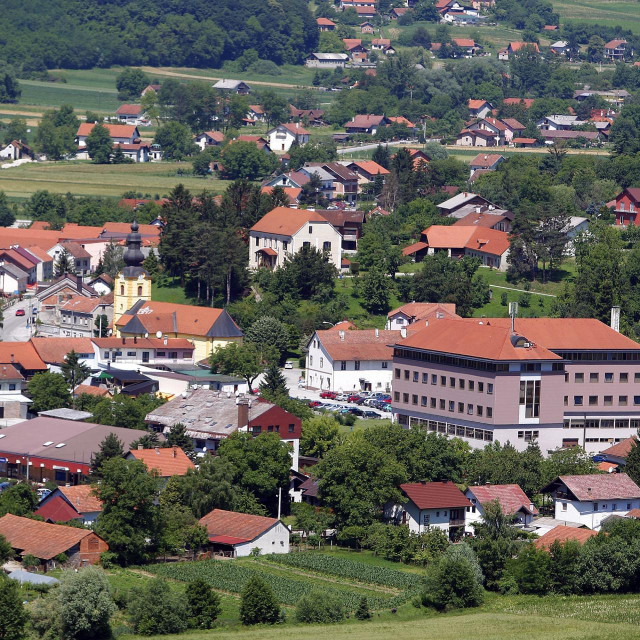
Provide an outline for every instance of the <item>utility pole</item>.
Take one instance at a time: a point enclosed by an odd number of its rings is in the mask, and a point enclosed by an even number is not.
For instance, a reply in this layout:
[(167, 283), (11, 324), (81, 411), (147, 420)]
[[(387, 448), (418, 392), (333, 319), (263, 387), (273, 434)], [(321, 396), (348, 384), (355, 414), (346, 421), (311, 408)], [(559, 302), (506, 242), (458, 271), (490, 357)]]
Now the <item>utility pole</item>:
[(278, 489), (278, 520), (280, 520), (281, 516), (281, 496), (282, 490), (280, 486)]

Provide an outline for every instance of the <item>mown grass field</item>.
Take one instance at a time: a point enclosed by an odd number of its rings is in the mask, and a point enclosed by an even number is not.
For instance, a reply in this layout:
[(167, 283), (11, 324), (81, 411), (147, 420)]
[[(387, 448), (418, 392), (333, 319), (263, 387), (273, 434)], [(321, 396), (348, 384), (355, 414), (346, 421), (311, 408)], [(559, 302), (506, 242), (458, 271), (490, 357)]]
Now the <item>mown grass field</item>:
[(637, 2), (626, 0), (552, 0), (553, 7), (560, 15), (562, 21), (572, 21), (584, 23), (594, 23), (599, 25), (612, 27), (619, 26), (631, 30), (635, 33), (640, 33), (640, 9)]
[(202, 178), (186, 175), (178, 175), (178, 170), (191, 171), (191, 163), (148, 163), (113, 165), (96, 165), (86, 161), (54, 163), (31, 163), (0, 171), (0, 189), (13, 199), (26, 199), (39, 190), (47, 190), (51, 192), (63, 194), (70, 193), (77, 196), (92, 196), (121, 197), (123, 192), (132, 190), (144, 194), (164, 196), (179, 183), (183, 184), (195, 194), (206, 190), (217, 193), (223, 192), (229, 182), (208, 177)]

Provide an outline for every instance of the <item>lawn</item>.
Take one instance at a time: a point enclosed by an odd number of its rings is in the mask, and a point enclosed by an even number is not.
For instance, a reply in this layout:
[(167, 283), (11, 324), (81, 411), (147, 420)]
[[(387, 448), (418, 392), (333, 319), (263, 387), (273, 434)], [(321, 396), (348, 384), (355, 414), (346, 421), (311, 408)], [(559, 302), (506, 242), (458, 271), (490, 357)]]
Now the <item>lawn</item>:
[(569, 20), (581, 23), (596, 23), (603, 26), (619, 26), (631, 30), (636, 34), (640, 33), (640, 11), (638, 7), (638, 3), (627, 0), (552, 0), (554, 10), (560, 14), (561, 20)]
[(0, 171), (0, 190), (13, 198), (29, 198), (35, 191), (43, 190), (63, 194), (70, 193), (77, 196), (92, 196), (121, 197), (125, 191), (132, 191), (161, 197), (167, 195), (173, 187), (180, 183), (195, 193), (207, 190), (217, 193), (223, 192), (229, 182), (211, 178), (204, 179), (190, 175), (177, 175), (179, 170), (191, 172), (191, 163), (144, 163), (113, 165), (96, 165), (86, 161), (74, 161), (55, 163), (29, 163), (13, 168)]
[[(362, 301), (356, 294), (354, 290), (355, 278), (351, 277), (336, 278), (336, 285), (335, 290), (337, 294), (345, 296), (348, 306), (345, 312), (345, 317), (353, 321), (357, 324), (358, 328), (375, 328), (384, 329), (386, 322), (386, 315), (373, 315), (366, 311), (362, 305)], [(389, 302), (391, 310), (401, 305), (402, 303), (397, 297), (394, 290), (392, 290)]]
[(152, 283), (152, 300), (160, 302), (167, 302), (180, 304), (195, 305), (196, 303), (195, 299), (187, 296), (184, 290), (180, 285), (177, 279), (171, 286), (160, 286), (156, 283)]

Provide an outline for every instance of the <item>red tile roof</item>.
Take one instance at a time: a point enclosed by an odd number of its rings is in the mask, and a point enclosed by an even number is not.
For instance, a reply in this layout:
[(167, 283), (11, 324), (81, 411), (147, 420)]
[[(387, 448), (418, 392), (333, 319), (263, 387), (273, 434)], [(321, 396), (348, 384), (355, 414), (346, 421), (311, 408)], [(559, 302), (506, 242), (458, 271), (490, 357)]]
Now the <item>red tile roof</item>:
[(402, 249), (402, 256), (409, 256), (428, 248), (428, 244), (422, 241), (420, 241), (407, 246)]
[(68, 522), (69, 520), (78, 519), (80, 515), (62, 496), (56, 496), (44, 502), (33, 514), (41, 517), (46, 521), (54, 522)]
[(515, 105), (519, 104), (523, 105), (528, 110), (532, 105), (535, 99), (525, 98), (506, 98), (502, 101), (504, 105)]
[(113, 301), (110, 295), (108, 300), (104, 298), (91, 298), (80, 295), (75, 295), (60, 306), (60, 310), (70, 311), (80, 313), (93, 313), (97, 307), (107, 304), (113, 304)]
[(234, 539), (238, 542), (247, 542), (253, 540), (278, 523), (277, 519), (273, 518), (234, 512), (219, 509), (215, 509), (200, 519), (199, 523), (207, 528), (210, 538), (220, 536), (230, 537)]
[(73, 349), (77, 353), (83, 353), (94, 354), (91, 338), (77, 337), (73, 338), (65, 337), (33, 337), (30, 342), (43, 361), (49, 364), (58, 364), (63, 362), (67, 354)]
[(0, 363), (0, 380), (19, 380), (24, 378), (20, 372), (16, 368), (16, 367), (10, 364)]
[(640, 509), (636, 508), (631, 510), (626, 513), (626, 516), (629, 517), (633, 518), (640, 519)]
[(321, 330), (316, 332), (318, 339), (334, 362), (343, 360), (378, 361), (391, 361), (393, 356), (393, 349), (389, 345), (400, 339), (400, 330), (378, 330), (376, 335), (376, 329), (350, 330), (344, 330), (342, 337), (340, 332), (333, 328), (329, 330)]
[(36, 350), (31, 342), (0, 342), (0, 363), (19, 364), (23, 369), (35, 371), (47, 371), (47, 366)]
[(102, 387), (98, 387), (91, 385), (86, 385), (82, 384), (76, 386), (73, 393), (74, 396), (79, 396), (84, 394), (89, 395), (101, 397), (107, 396), (111, 395), (108, 389)]
[(410, 121), (406, 118), (402, 116), (390, 116), (386, 118), (391, 122), (401, 125), (404, 124), (410, 129), (415, 128), (415, 124)]
[[(297, 202), (302, 190), (301, 188), (293, 187), (283, 187), (284, 192), (289, 199), (290, 204)], [(261, 192), (270, 196), (273, 191), (274, 187), (265, 186), (261, 188)]]
[(424, 482), (401, 484), (400, 488), (405, 495), (420, 509), (447, 508), (466, 507), (471, 505), (470, 501), (466, 498), (460, 489), (451, 481), (443, 482)]
[(317, 18), (316, 21), (319, 26), (336, 26), (336, 23), (327, 18), (321, 17), (322, 18)]
[[(115, 138), (132, 138), (138, 129), (133, 125), (100, 123), (109, 131), (110, 137)], [(95, 123), (90, 123), (82, 122), (79, 126), (76, 136), (88, 136), (91, 132), (95, 125)]]
[(287, 130), (294, 135), (309, 135), (309, 131), (300, 126), (299, 123), (284, 123), (279, 125)]
[(141, 337), (135, 338), (120, 338), (112, 336), (104, 338), (91, 338), (92, 342), (100, 348), (114, 348), (123, 347), (145, 349), (162, 349), (173, 350), (177, 349), (188, 350), (193, 350), (194, 346), (192, 342), (185, 338), (168, 338), (165, 344), (164, 338), (157, 338), (153, 337), (145, 338)]
[(344, 45), (347, 50), (350, 50), (357, 47), (362, 45), (362, 40), (360, 39), (353, 39), (343, 38)]
[(345, 124), (345, 129), (354, 128), (361, 128), (368, 129), (368, 128), (381, 125), (385, 118), (386, 117), (382, 115), (378, 115), (361, 114), (354, 116), (353, 120)]
[(509, 236), (506, 232), (473, 226), (459, 226), (433, 225), (423, 231), (422, 235), (430, 248), (439, 249), (466, 249), (479, 251), (501, 257), (509, 248)]
[(505, 158), (499, 154), (485, 154), (479, 153), (470, 163), (470, 167), (487, 168), (493, 166), (497, 162)]
[[(501, 215), (492, 215), (491, 213), (481, 212), (480, 213), (472, 212), (461, 218), (456, 221), (453, 226), (474, 226), (486, 228), (491, 228), (500, 222), (508, 219), (507, 216)], [(474, 176), (479, 173), (490, 173), (488, 170), (480, 169), (474, 172)]]
[(308, 222), (314, 222), (327, 223), (327, 220), (321, 215), (315, 211), (309, 210), (301, 210), (282, 207), (277, 207), (266, 214), (252, 227), (250, 231), (270, 233), (287, 236), (292, 236)]
[(463, 38), (452, 38), (451, 41), (454, 45), (465, 48), (475, 47), (475, 42), (473, 39)]
[(86, 537), (95, 534), (89, 530), (47, 523), (7, 514), (0, 519), (0, 534), (4, 536), (14, 549), (20, 551), (22, 555), (31, 554), (40, 559), (47, 560), (67, 551), (78, 544)]
[(401, 306), (387, 313), (388, 319), (399, 313), (403, 314), (410, 318), (415, 318), (415, 320), (420, 320), (439, 312), (451, 317), (457, 317), (456, 312), (456, 303), (436, 303), (412, 302)]
[(521, 41), (509, 42), (509, 47), (511, 51), (516, 52), (523, 48), (527, 46), (533, 47), (536, 52), (539, 52), (539, 48), (537, 43), (523, 42)]
[(75, 486), (69, 486), (59, 487), (58, 489), (73, 505), (79, 513), (102, 512), (102, 503), (93, 492), (93, 487), (89, 485), (77, 485)]
[(511, 129), (515, 131), (524, 130), (526, 127), (515, 118), (503, 118), (502, 121), (504, 123)]
[(129, 455), (145, 463), (149, 471), (156, 470), (160, 477), (170, 477), (176, 475), (181, 476), (186, 474), (189, 469), (195, 469), (195, 465), (186, 455), (180, 447), (169, 447), (167, 448), (137, 449), (129, 451)]
[(23, 256), (14, 249), (4, 249), (0, 251), (0, 257), (9, 261), (17, 264), (21, 268), (27, 271), (33, 269), (35, 265), (30, 260)]
[(566, 525), (558, 525), (534, 542), (534, 545), (540, 549), (548, 550), (555, 541), (562, 543), (571, 540), (583, 544), (590, 538), (597, 535), (597, 532), (589, 529), (565, 526)]
[(519, 485), (515, 484), (495, 485), (486, 485), (470, 486), (468, 490), (473, 493), (474, 496), (482, 505), (497, 499), (504, 514), (513, 514), (523, 509), (528, 513), (535, 515), (539, 512), (536, 507), (532, 505), (531, 501), (526, 495)]
[(119, 115), (128, 115), (137, 116), (142, 113), (142, 109), (141, 105), (137, 104), (123, 104), (117, 109), (116, 114)]
[(367, 173), (374, 175), (378, 174), (382, 175), (386, 175), (390, 173), (387, 169), (383, 167), (374, 161), (370, 160), (358, 160), (352, 162), (349, 166), (355, 165), (358, 168)]
[(640, 498), (640, 487), (625, 473), (609, 474), (577, 475), (561, 476), (548, 486), (560, 482), (565, 485), (578, 501), (603, 500), (635, 498)]
[[(445, 319), (430, 324), (403, 340), (398, 341), (398, 347), (409, 347), (424, 350), (496, 361), (543, 360), (560, 360), (561, 358), (542, 346), (518, 347), (514, 346), (510, 327), (494, 326), (494, 319)], [(521, 331), (518, 337), (523, 336)], [(524, 334), (524, 339), (529, 338)]]
[(42, 262), (53, 262), (53, 257), (48, 254), (45, 250), (38, 246), (29, 246), (25, 249), (32, 254)]
[(615, 444), (601, 452), (601, 454), (606, 455), (614, 456), (627, 459), (626, 458), (630, 452), (634, 442), (637, 440), (636, 436), (632, 436), (621, 441)]
[(618, 464), (610, 462), (601, 462), (597, 465), (597, 469), (599, 470), (607, 473), (614, 472), (619, 466)]
[(627, 44), (627, 41), (623, 39), (615, 39), (606, 43), (604, 46), (605, 49), (613, 49), (617, 48), (621, 45), (623, 44)]
[(534, 144), (538, 141), (534, 138), (513, 137), (512, 142), (515, 144)]

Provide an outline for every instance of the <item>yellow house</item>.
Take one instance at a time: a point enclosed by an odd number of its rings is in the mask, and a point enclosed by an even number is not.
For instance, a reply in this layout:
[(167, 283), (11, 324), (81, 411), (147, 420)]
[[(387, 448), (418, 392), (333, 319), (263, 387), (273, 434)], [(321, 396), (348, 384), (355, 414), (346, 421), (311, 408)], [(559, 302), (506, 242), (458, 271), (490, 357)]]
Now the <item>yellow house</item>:
[(118, 337), (152, 337), (185, 338), (194, 344), (194, 361), (198, 362), (206, 358), (214, 351), (231, 342), (242, 343), (243, 333), (224, 309), (151, 301), (151, 276), (141, 267), (144, 257), (140, 249), (141, 237), (137, 232), (138, 226), (135, 219), (131, 226), (132, 231), (127, 238), (127, 248), (123, 256), (126, 266), (117, 277), (114, 284), (114, 311), (113, 322), (114, 334)]

